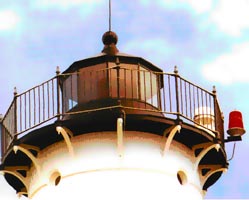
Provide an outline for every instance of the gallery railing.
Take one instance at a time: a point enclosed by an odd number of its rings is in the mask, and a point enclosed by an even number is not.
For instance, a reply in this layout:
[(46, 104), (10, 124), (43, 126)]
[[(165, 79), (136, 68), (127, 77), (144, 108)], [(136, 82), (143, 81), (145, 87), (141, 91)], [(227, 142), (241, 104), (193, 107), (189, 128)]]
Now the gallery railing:
[[(94, 72), (90, 71), (92, 78), (88, 78), (87, 83), (92, 90), (86, 89), (88, 91), (95, 91), (94, 88), (99, 86), (93, 73), (100, 77), (101, 73), (105, 74), (110, 79), (105, 81), (108, 87), (104, 87), (109, 91), (109, 97), (113, 98), (130, 99), (135, 99), (141, 102), (145, 102), (145, 107), (131, 107), (131, 109), (145, 110), (153, 112), (157, 112), (168, 118), (175, 119), (180, 119), (187, 123), (201, 127), (212, 132), (216, 138), (222, 141), (224, 140), (223, 117), (217, 100), (215, 91), (210, 92), (182, 78), (178, 73), (176, 69), (174, 73), (162, 73), (140, 70), (134, 70), (118, 67), (108, 69), (100, 70)], [(75, 73), (69, 74), (61, 74), (57, 73), (55, 77), (20, 94), (15, 93), (14, 98), (8, 110), (1, 120), (0, 124), (1, 146), (2, 157), (14, 141), (34, 129), (62, 118), (61, 116), (73, 114), (69, 109), (65, 109), (67, 101), (65, 101), (65, 90), (75, 90), (67, 93), (77, 96), (78, 86), (77, 78), (79, 74)], [(62, 81), (62, 80), (69, 79), (69, 87), (62, 87)], [(77, 104), (77, 97), (74, 103), (73, 97), (71, 108)], [(138, 88), (130, 88), (126, 86), (135, 84)], [(83, 91), (85, 87), (81, 87), (80, 94), (87, 93)], [(83, 109), (77, 112), (86, 112), (92, 111)], [(116, 73), (115, 78), (110, 77)], [(129, 108), (126, 104), (122, 106)], [(98, 107), (101, 109), (105, 109), (105, 107)], [(121, 80), (126, 82), (120, 83)], [(89, 74), (85, 74), (87, 78)], [(156, 77), (155, 81), (152, 80)], [(117, 90), (116, 94), (114, 90)]]

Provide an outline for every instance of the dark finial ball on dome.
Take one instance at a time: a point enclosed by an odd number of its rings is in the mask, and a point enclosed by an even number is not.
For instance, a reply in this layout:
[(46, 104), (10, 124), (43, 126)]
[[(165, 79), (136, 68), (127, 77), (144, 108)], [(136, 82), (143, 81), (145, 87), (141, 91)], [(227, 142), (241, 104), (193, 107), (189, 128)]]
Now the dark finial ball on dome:
[(103, 43), (104, 45), (108, 45), (115, 44), (116, 45), (118, 40), (118, 36), (116, 35), (117, 34), (111, 31), (109, 31), (105, 33), (104, 34), (102, 38)]

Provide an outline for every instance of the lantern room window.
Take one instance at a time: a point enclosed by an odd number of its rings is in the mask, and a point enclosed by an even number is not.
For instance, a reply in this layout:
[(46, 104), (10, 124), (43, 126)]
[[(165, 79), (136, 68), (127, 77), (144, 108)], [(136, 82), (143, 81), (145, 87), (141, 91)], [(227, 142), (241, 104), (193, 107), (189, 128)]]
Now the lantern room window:
[(151, 71), (148, 71), (142, 68), (139, 73), (140, 85), (140, 99), (156, 107), (158, 107), (158, 99), (159, 101), (158, 95), (159, 93), (157, 75)]
[(77, 73), (74, 73), (67, 77), (63, 83), (63, 87), (62, 85), (63, 91), (63, 107), (65, 111), (71, 110), (73, 108), (78, 105), (78, 94), (77, 90), (78, 86), (77, 81)]
[(99, 108), (107, 106), (117, 105), (117, 100), (121, 100), (122, 105), (129, 107), (141, 108), (146, 109), (146, 108), (153, 109), (160, 109), (160, 85), (159, 83), (160, 75), (155, 72), (148, 69), (144, 66), (138, 63), (124, 63), (118, 64), (115, 62), (104, 62), (97, 64), (80, 68), (74, 73), (73, 73), (64, 79), (62, 84), (64, 109), (67, 112), (73, 109), (75, 111), (83, 109)]
[[(149, 70), (142, 66), (138, 64), (121, 64), (120, 68), (115, 68), (116, 64), (114, 63), (110, 63), (109, 78), (110, 76), (109, 82), (110, 96), (113, 98), (117, 98), (130, 100), (134, 100), (146, 103), (151, 105), (157, 108), (159, 108), (160, 103), (159, 102), (160, 96), (159, 98), (160, 92), (159, 84), (159, 75), (154, 72)], [(145, 108), (144, 104), (139, 105)]]
[(114, 67), (116, 67), (116, 63), (109, 63), (109, 67), (111, 68), (109, 71), (109, 82), (110, 96), (113, 98), (120, 98), (133, 99), (137, 99), (139, 98), (138, 77), (138, 65), (136, 64), (127, 64), (120, 66), (120, 69)]
[(88, 102), (96, 100), (103, 99), (108, 97), (108, 87), (106, 63), (101, 63), (103, 64), (98, 64), (94, 66), (83, 68), (79, 70), (79, 80), (78, 91), (79, 103), (82, 104), (88, 103)]

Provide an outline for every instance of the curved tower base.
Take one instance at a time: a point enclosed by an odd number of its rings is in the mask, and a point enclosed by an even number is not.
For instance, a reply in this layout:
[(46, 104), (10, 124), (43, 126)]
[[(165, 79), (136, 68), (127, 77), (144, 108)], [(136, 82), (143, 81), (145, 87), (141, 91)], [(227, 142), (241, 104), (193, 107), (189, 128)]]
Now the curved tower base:
[[(91, 200), (100, 199), (157, 199), (157, 200), (170, 198), (175, 199), (198, 200), (203, 199), (204, 194), (199, 176), (199, 172), (195, 167), (194, 163), (196, 159), (192, 151), (185, 146), (175, 141), (170, 144), (170, 148), (165, 150), (165, 144), (168, 139), (158, 135), (142, 132), (126, 131), (123, 135), (118, 136), (117, 132), (98, 132), (80, 135), (71, 138), (69, 146), (65, 141), (57, 142), (38, 153), (37, 160), (40, 165), (40, 172), (34, 167), (27, 173), (30, 178), (30, 184), (28, 194), (29, 197), (36, 200), (67, 198), (78, 198)], [(73, 149), (73, 153), (68, 150), (70, 145)]]

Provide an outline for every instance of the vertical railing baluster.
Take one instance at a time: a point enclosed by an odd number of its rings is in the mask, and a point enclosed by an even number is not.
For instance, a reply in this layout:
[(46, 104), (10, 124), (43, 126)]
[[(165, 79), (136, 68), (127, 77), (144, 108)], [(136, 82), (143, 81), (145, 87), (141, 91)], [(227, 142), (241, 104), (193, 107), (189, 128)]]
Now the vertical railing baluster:
[[(161, 112), (162, 111), (162, 107), (161, 94), (160, 92), (161, 88), (161, 74), (159, 73), (157, 74), (156, 75), (156, 81), (157, 95), (157, 100), (158, 108)], [(162, 76), (164, 76), (163, 73)], [(162, 81), (164, 81), (163, 79)]]
[(36, 123), (36, 88), (34, 88), (33, 93), (34, 100), (33, 98), (34, 102), (34, 106), (33, 111), (34, 115), (33, 113), (34, 117), (34, 126)]
[(205, 108), (203, 94), (203, 90), (201, 90), (201, 101), (202, 113), (200, 114), (207, 114), (205, 112)]
[(187, 92), (186, 81), (184, 81), (184, 87), (185, 101), (185, 109), (186, 115), (189, 119), (188, 112), (188, 103)]
[(141, 89), (142, 91), (141, 74), (142, 74), (140, 70), (140, 64), (138, 64), (138, 69), (137, 73), (138, 81), (138, 99), (141, 100), (142, 100), (142, 92)]
[(195, 88), (197, 87), (192, 86), (193, 90), (193, 102), (194, 110), (193, 108), (194, 116), (198, 114), (197, 112), (196, 114), (196, 102), (197, 98), (196, 89)]
[[(168, 75), (167, 74), (168, 78), (168, 82), (169, 96), (170, 111), (171, 114), (172, 112), (172, 102), (171, 87), (171, 81), (170, 77), (172, 76)], [(166, 100), (165, 102), (165, 109), (166, 107)], [(164, 94), (165, 92), (165, 86), (164, 88)], [(167, 98), (166, 96), (165, 100)]]
[(60, 107), (61, 107), (60, 103), (61, 105), (60, 100), (60, 70), (58, 65), (56, 68), (56, 78), (57, 90), (56, 88), (57, 92), (57, 98), (56, 96), (57, 100), (57, 120), (60, 120), (60, 114), (61, 116)]
[(200, 107), (200, 101), (199, 94), (199, 90), (200, 89), (196, 88), (197, 92), (197, 113), (198, 111), (197, 115), (201, 114), (200, 113), (200, 109), (199, 111)]
[[(209, 106), (212, 112), (212, 118), (216, 117), (215, 116), (215, 112), (214, 107), (212, 104), (212, 97), (209, 93)], [(212, 130), (216, 130), (215, 129), (214, 125), (216, 124), (212, 123)]]
[(20, 133), (22, 130), (23, 126), (22, 122), (23, 123), (22, 119), (23, 119), (22, 105), (22, 96), (19, 96), (20, 101), (19, 99), (20, 102), (18, 103), (20, 103), (19, 110), (20, 108), (19, 113), (20, 117), (19, 121), (20, 125), (19, 124), (20, 128)]
[(44, 89), (45, 91), (44, 86), (44, 84), (42, 84), (42, 88), (43, 102), (43, 107), (42, 105), (43, 111), (43, 121), (45, 121), (45, 94)]
[(49, 82), (46, 83), (47, 91), (47, 118), (50, 118), (50, 92), (49, 88), (50, 88)]
[(39, 120), (39, 124), (41, 121), (41, 100), (40, 96), (41, 98), (40, 92), (41, 88), (40, 90), (40, 85), (38, 88), (38, 107), (39, 111), (38, 109)]
[(145, 75), (146, 71), (144, 70), (142, 70), (143, 74), (144, 82), (143, 81), (144, 89), (144, 97), (145, 109), (147, 108), (147, 104), (146, 101), (147, 103), (146, 92), (146, 73)]
[(55, 107), (54, 102), (55, 104), (54, 99), (54, 78), (51, 83), (52, 87), (52, 115), (54, 118), (55, 114)]
[(211, 120), (212, 115), (212, 111), (210, 107), (208, 105), (207, 98), (207, 94), (205, 91), (204, 95), (205, 94), (204, 98), (206, 99), (204, 99), (205, 101), (206, 113), (208, 114), (208, 118), (209, 116)]
[[(219, 132), (219, 131), (218, 128), (219, 130), (218, 123), (218, 114), (217, 116), (218, 112), (217, 104), (216, 101), (217, 103), (216, 96), (216, 89), (214, 85), (213, 87), (213, 92), (212, 90), (213, 96), (213, 100), (214, 110), (215, 124), (215, 130)], [(219, 138), (217, 139), (220, 139), (220, 135), (215, 135)]]
[(178, 83), (178, 79), (179, 77), (177, 68), (176, 65), (174, 69), (175, 79), (175, 86), (176, 100), (176, 106), (177, 116), (177, 120), (181, 119), (180, 118), (180, 114), (179, 99), (179, 90), (178, 86), (179, 88)]
[(31, 91), (28, 92), (29, 98), (28, 96), (29, 100), (28, 106), (29, 108), (29, 117), (28, 115), (29, 121), (29, 127), (28, 128), (32, 127), (31, 126), (31, 96), (30, 95)]
[(180, 110), (181, 114), (184, 114), (183, 101), (183, 93), (182, 84), (182, 80), (179, 76), (178, 80), (179, 78), (180, 86), (180, 93), (179, 91), (180, 99)]
[(14, 137), (14, 142), (17, 138), (17, 122), (18, 124), (17, 119), (17, 100), (18, 96), (17, 95), (17, 90), (15, 86), (14, 91), (14, 133), (12, 133)]
[(1, 155), (0, 155), (2, 159), (3, 157), (3, 156), (5, 153), (5, 141), (6, 141), (4, 137), (4, 128), (2, 122), (3, 124), (3, 116), (4, 115), (0, 114), (0, 137), (1, 151)]
[(188, 86), (189, 90), (188, 88), (189, 92), (189, 97), (190, 103), (189, 101), (190, 109), (190, 118), (193, 119), (192, 106), (192, 100), (191, 87), (190, 83), (188, 83), (189, 88)]
[(24, 128), (27, 129), (27, 105), (26, 96), (26, 92), (24, 95), (24, 119), (25, 125), (24, 123)]

